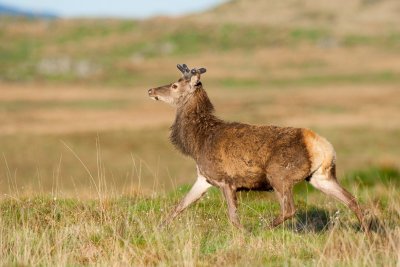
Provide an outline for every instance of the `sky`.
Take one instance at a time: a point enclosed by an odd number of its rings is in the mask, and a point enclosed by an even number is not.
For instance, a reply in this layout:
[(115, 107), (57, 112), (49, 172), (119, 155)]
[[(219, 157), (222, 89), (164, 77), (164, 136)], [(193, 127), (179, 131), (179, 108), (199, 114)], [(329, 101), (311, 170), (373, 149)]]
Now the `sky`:
[(63, 17), (110, 17), (133, 18), (144, 18), (159, 15), (180, 15), (188, 13), (201, 11), (219, 4), (226, 1), (222, 0), (196, 0), (198, 1), (189, 0), (133, 0), (61, 0), (0, 0), (1, 4), (11, 5), (11, 6), (34, 11), (42, 11), (51, 12)]

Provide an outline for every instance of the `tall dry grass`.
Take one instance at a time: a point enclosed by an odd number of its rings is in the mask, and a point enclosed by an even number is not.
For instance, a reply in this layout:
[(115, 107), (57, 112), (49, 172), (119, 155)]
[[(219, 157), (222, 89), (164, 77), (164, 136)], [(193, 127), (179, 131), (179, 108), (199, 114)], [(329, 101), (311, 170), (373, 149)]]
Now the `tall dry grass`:
[[(370, 237), (360, 231), (354, 215), (346, 208), (315, 192), (309, 194), (310, 203), (304, 203), (297, 199), (300, 214), (310, 214), (305, 218), (301, 215), (279, 228), (267, 230), (266, 223), (270, 222), (279, 209), (276, 203), (263, 199), (259, 195), (241, 196), (240, 205), (240, 215), (248, 231), (239, 231), (228, 223), (222, 198), (216, 190), (209, 192), (205, 198), (191, 208), (164, 230), (157, 226), (172, 206), (184, 193), (181, 189), (168, 195), (145, 196), (141, 195), (116, 197), (99, 195), (99, 198), (91, 200), (67, 199), (46, 196), (26, 197), (8, 197), (0, 201), (0, 265), (45, 266), (86, 265), (115, 266), (152, 266), (156, 265), (177, 266), (201, 266), (230, 265), (241, 266), (279, 265), (302, 266), (306, 265), (321, 266), (398, 266), (400, 258), (400, 199), (397, 188), (381, 187), (381, 195), (372, 195), (373, 191), (361, 192), (364, 205), (368, 209), (372, 232)], [(316, 218), (324, 214), (327, 216), (321, 228), (315, 226), (320, 223)], [(315, 202), (322, 203), (316, 208)]]

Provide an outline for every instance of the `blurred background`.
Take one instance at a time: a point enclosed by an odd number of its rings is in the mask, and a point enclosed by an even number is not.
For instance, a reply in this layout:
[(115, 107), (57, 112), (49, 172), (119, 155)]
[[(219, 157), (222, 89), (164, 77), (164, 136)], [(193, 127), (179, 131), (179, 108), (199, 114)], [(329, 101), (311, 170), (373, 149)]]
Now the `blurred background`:
[(147, 89), (176, 81), (180, 76), (175, 64), (179, 63), (208, 68), (202, 81), (221, 118), (256, 124), (269, 124), (312, 128), (332, 142), (338, 153), (338, 174), (341, 179), (350, 179), (368, 174), (369, 179), (388, 174), (396, 179), (400, 178), (400, 2), (396, 0), (350, 0), (344, 1), (308, 0), (160, 1), (71, 1), (56, 1), (0, 0), (0, 194), (57, 192), (64, 195), (90, 195), (102, 188), (117, 193), (153, 192), (168, 191), (179, 185), (192, 183), (196, 176), (195, 164), (192, 160), (179, 154), (168, 141), (169, 127), (174, 119), (174, 109), (160, 102), (151, 101), (147, 96)]

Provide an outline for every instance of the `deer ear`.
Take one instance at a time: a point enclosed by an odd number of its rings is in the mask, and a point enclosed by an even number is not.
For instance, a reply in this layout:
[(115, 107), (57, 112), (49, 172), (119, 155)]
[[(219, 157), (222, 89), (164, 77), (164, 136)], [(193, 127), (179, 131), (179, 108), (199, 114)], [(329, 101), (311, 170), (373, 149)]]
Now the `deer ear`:
[(193, 75), (190, 80), (190, 86), (192, 89), (196, 89), (195, 88), (200, 82), (200, 75), (201, 74), (197, 73)]

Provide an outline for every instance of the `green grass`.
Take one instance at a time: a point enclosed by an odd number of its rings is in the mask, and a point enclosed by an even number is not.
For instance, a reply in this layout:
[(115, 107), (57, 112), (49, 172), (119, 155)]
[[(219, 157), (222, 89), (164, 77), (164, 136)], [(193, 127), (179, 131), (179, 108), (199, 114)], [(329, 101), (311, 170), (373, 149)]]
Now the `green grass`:
[[(309, 193), (309, 201), (296, 200), (298, 211), (296, 218), (275, 229), (268, 229), (268, 225), (279, 210), (278, 204), (260, 193), (242, 193), (239, 199), (239, 214), (247, 230), (243, 232), (231, 226), (227, 220), (225, 204), (220, 193), (216, 190), (211, 190), (205, 197), (182, 214), (167, 229), (160, 229), (156, 227), (187, 190), (177, 190), (168, 194), (149, 197), (140, 195), (103, 197), (91, 200), (65, 199), (57, 197), (57, 191), (51, 196), (35, 196), (27, 197), (16, 196), (0, 199), (0, 265), (7, 265), (147, 265), (199, 265), (204, 266), (227, 265), (245, 266), (252, 265), (284, 265), (299, 266), (310, 265), (333, 266), (367, 266), (376, 265), (395, 266), (398, 259), (397, 251), (400, 234), (398, 224), (400, 220), (399, 197), (391, 188), (379, 186), (387, 195), (389, 201), (381, 204), (379, 210), (369, 198), (363, 205), (379, 220), (379, 224), (374, 224), (372, 236), (369, 240), (364, 233), (359, 231), (355, 217), (348, 209), (329, 200), (316, 193)], [(367, 188), (360, 188), (365, 193), (373, 193)]]

